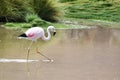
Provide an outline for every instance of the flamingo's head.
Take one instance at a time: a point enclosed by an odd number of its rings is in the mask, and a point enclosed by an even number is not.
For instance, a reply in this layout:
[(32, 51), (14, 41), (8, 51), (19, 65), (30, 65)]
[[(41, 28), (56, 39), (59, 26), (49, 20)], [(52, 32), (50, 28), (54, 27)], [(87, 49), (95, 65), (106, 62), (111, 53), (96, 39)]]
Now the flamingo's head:
[(53, 37), (54, 35), (55, 37), (56, 31), (54, 26), (50, 26), (48, 27), (49, 31), (53, 33)]

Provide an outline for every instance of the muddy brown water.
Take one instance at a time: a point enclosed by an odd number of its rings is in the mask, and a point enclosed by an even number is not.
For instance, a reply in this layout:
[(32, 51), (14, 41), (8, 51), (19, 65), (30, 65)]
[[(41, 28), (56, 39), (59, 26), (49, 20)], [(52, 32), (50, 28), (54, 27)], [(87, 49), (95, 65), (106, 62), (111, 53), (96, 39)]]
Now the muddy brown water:
[[(120, 80), (120, 29), (99, 28), (95, 28), (91, 29), (58, 29), (57, 31), (57, 35), (50, 40), (51, 41), (45, 42), (39, 39), (38, 43), (33, 45), (30, 55), (29, 59), (32, 60), (40, 60), (33, 62), (29, 62), (27, 68), (27, 66), (26, 62), (0, 62), (0, 80)], [(27, 47), (29, 46), (30, 41), (28, 40), (20, 40), (16, 38), (20, 33), (23, 33), (19, 30), (10, 30), (2, 28), (0, 28), (0, 60), (3, 59), (11, 60), (12, 59), (22, 59), (26, 60), (27, 51)], [(50, 58), (54, 60), (54, 62), (50, 63), (43, 62), (44, 58), (36, 53), (35, 50), (36, 45), (39, 45), (39, 50), (44, 54), (50, 57)], [(28, 73), (28, 68), (29, 67), (29, 71)]]

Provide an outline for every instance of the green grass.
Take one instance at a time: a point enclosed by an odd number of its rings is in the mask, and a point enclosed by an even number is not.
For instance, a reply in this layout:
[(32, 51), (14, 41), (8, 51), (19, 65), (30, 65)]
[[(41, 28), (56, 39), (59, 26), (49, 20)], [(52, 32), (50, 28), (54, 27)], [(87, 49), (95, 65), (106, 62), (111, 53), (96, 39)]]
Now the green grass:
[(54, 0), (31, 0), (32, 2), (31, 3), (35, 12), (35, 14), (36, 14), (41, 18), (44, 20), (52, 22), (54, 22), (58, 21), (58, 19), (61, 15), (61, 11), (59, 7), (59, 2), (58, 4), (57, 0), (52, 1)]
[[(70, 29), (77, 28), (75, 29), (80, 28), (93, 28), (99, 26), (113, 28), (120, 28), (120, 23), (116, 22), (112, 22), (100, 20), (92, 19), (83, 19), (69, 18), (64, 18), (66, 19), (62, 19), (59, 23), (53, 23), (38, 25), (41, 27), (46, 28), (51, 25), (55, 26), (56, 29)], [(23, 28), (28, 28), (32, 27), (33, 24), (29, 23), (6, 23), (5, 26), (13, 29), (14, 27), (14, 29)]]
[[(44, 17), (48, 18), (49, 17), (44, 14), (46, 12), (40, 13), (48, 7), (44, 6), (43, 10), (41, 7), (37, 8), (42, 10), (37, 10), (36, 11), (36, 15), (35, 13), (26, 15), (25, 18), (26, 22), (22, 23), (10, 23), (4, 24), (7, 26), (19, 28), (20, 27), (25, 28), (29, 28), (33, 26), (34, 25), (41, 26), (45, 28), (50, 25), (52, 25), (56, 27), (57, 28), (88, 28), (93, 26), (97, 26), (100, 25), (104, 27), (116, 27), (116, 28), (120, 27), (120, 1), (118, 0), (87, 0), (59, 0), (63, 2), (59, 4), (56, 5), (58, 6), (62, 9), (61, 10), (65, 12), (64, 15), (64, 17), (60, 17), (59, 20), (59, 22), (55, 23), (48, 22), (40, 18), (39, 13)], [(47, 13), (49, 13), (49, 10), (51, 10), (52, 7), (49, 7), (51, 8), (47, 9)], [(46, 4), (47, 6), (52, 4), (50, 1), (48, 5), (48, 3)], [(36, 7), (41, 6), (39, 5), (41, 4), (37, 4)], [(42, 3), (41, 3), (42, 6), (44, 4)], [(54, 15), (57, 15), (55, 14), (51, 13)], [(56, 13), (59, 14), (59, 13), (60, 12)], [(53, 6), (54, 7), (55, 3)], [(55, 10), (57, 9), (56, 7)], [(54, 13), (54, 10), (53, 11)]]
[(0, 0), (0, 6), (1, 4), (0, 9), (0, 22), (10, 22), (10, 21), (14, 22), (18, 21), (19, 22), (24, 22), (24, 18), (26, 13), (30, 13), (32, 11), (29, 7), (28, 1), (26, 0), (27, 1), (19, 0)]
[(69, 3), (68, 7), (65, 7), (65, 16), (70, 18), (74, 18), (87, 19), (94, 19), (105, 20), (117, 22), (120, 22), (120, 3), (111, 2), (106, 0), (83, 0), (83, 2), (82, 2), (79, 0), (77, 1), (76, 1)]
[(10, 22), (3, 25), (7, 27), (16, 28), (16, 29), (19, 28), (30, 28), (36, 26), (40, 26), (44, 28), (47, 27), (53, 23), (45, 22), (41, 22), (40, 20), (40, 23), (33, 22), (31, 23), (20, 23)]
[(25, 18), (26, 22), (30, 23), (31, 22), (35, 20), (35, 19), (39, 19), (38, 15), (36, 14), (26, 14)]
[(63, 3), (66, 2), (77, 1), (75, 0), (60, 0), (58, 1)]
[(22, 0), (0, 0), (0, 22), (25, 22), (25, 16), (32, 13), (35, 14), (44, 20), (54, 22), (58, 21), (58, 19), (61, 15), (61, 10), (59, 8), (59, 2), (58, 4), (57, 0), (52, 1), (54, 0), (24, 0), (26, 1)]

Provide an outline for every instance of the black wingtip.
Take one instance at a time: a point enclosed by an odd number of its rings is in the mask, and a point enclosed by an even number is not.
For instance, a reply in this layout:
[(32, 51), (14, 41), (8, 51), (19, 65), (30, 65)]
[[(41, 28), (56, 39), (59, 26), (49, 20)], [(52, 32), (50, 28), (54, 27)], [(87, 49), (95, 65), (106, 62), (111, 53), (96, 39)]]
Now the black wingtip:
[(19, 37), (26, 37), (28, 36), (24, 33), (18, 36)]

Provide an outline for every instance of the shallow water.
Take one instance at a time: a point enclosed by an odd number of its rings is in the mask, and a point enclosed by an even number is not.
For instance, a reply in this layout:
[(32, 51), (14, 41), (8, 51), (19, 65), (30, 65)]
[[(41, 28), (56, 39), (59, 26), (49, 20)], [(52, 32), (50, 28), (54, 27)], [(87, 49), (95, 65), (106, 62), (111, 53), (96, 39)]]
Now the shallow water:
[[(27, 66), (26, 60), (27, 50), (27, 49), (31, 41), (27, 40), (21, 40), (17, 39), (17, 36), (23, 32), (19, 30), (9, 30), (2, 28), (0, 28), (0, 80), (120, 80), (120, 29), (99, 28), (87, 29), (65, 29), (57, 30), (57, 35), (47, 42), (40, 40), (32, 46), (32, 48), (29, 59), (34, 61), (30, 61)], [(36, 45), (39, 45), (39, 48), (40, 52), (41, 52), (49, 57), (55, 61), (50, 63), (49, 62), (45, 62), (41, 61), (46, 59), (36, 53)], [(4, 61), (7, 60), (8, 62)]]

